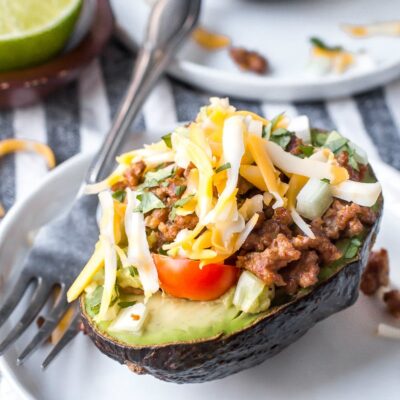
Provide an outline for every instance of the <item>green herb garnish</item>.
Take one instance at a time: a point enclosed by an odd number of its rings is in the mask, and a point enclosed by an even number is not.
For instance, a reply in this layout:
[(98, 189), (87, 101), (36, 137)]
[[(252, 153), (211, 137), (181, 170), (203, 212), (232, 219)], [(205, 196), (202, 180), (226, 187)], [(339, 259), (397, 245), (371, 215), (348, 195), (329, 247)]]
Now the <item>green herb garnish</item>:
[(118, 306), (121, 308), (127, 308), (134, 305), (135, 303), (136, 305), (136, 301), (122, 301), (118, 303)]
[(138, 276), (138, 272), (137, 268), (133, 266), (129, 266), (128, 269), (129, 267), (129, 272), (132, 277), (136, 277)]
[(162, 135), (162, 140), (164, 141), (167, 146), (167, 147), (172, 148), (172, 143), (171, 139), (172, 133), (169, 133), (167, 134), (163, 136)]
[(310, 157), (314, 152), (314, 147), (312, 146), (304, 145), (300, 145), (299, 148), (303, 156), (304, 155), (306, 157)]
[(330, 46), (325, 43), (322, 39), (316, 37), (312, 37), (311, 39), (310, 37), (310, 41), (314, 46), (319, 48), (323, 50), (330, 51), (343, 51), (343, 47), (341, 46)]
[(182, 198), (175, 202), (171, 211), (169, 215), (169, 219), (172, 221), (175, 219), (176, 215), (176, 209), (180, 207), (182, 207), (190, 201), (194, 196), (195, 195), (189, 195), (188, 197)]
[(321, 181), (326, 183), (330, 184), (330, 180), (326, 178), (322, 178), (324, 179), (321, 179)]
[(341, 151), (348, 142), (349, 141), (345, 138), (340, 138), (335, 140), (334, 140), (325, 145), (327, 147), (335, 154)]
[(224, 164), (223, 164), (217, 168), (216, 167), (215, 173), (218, 173), (230, 168), (231, 168), (231, 164), (229, 162)]
[(92, 292), (91, 296), (87, 296), (87, 305), (94, 314), (98, 314), (100, 310), (101, 301), (103, 293), (103, 286), (99, 286)]
[(277, 144), (285, 150), (292, 139), (293, 133), (283, 128), (279, 128), (271, 135), (269, 140)]
[(145, 214), (155, 209), (160, 209), (165, 207), (164, 203), (154, 194), (151, 192), (143, 192), (137, 196), (138, 200), (140, 201), (140, 205), (133, 210), (135, 212), (140, 212), (144, 214)]
[(115, 191), (112, 195), (113, 198), (121, 203), (125, 201), (126, 193), (126, 191), (124, 190), (117, 190), (119, 191)]
[(352, 238), (344, 254), (344, 258), (349, 259), (353, 258), (357, 255), (360, 245), (361, 247), (362, 242), (357, 238)]
[(317, 130), (313, 129), (315, 130), (311, 130), (311, 137), (312, 145), (318, 147), (322, 147), (326, 142), (328, 135), (328, 133), (326, 132), (321, 132)]
[(176, 186), (175, 188), (175, 192), (176, 196), (180, 197), (184, 192), (186, 190), (186, 186), (184, 185), (179, 185), (181, 186)]
[(163, 181), (168, 178), (172, 176), (174, 172), (174, 167), (172, 166), (168, 166), (163, 168), (162, 168), (155, 171), (151, 171), (146, 173), (145, 177), (145, 181), (144, 183), (147, 181), (154, 181), (158, 182)]
[(276, 128), (277, 125), (285, 113), (284, 112), (279, 114), (272, 119), (268, 125), (263, 128), (262, 135), (263, 138), (270, 139), (271, 134), (273, 133)]

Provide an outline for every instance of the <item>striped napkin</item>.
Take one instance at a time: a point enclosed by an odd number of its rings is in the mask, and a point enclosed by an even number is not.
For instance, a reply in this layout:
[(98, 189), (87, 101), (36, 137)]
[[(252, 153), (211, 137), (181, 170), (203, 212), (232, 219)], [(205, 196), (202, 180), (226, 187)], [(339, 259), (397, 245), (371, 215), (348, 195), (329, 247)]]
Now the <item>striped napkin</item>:
[[(55, 153), (58, 165), (77, 153), (93, 151), (99, 144), (104, 134), (108, 129), (129, 81), (133, 63), (132, 56), (115, 42), (111, 42), (100, 59), (88, 66), (79, 79), (35, 106), (7, 111), (0, 111), (0, 140), (6, 138), (27, 138), (47, 143)], [(385, 87), (376, 89), (356, 96), (322, 102), (270, 103), (250, 102), (231, 99), (231, 103), (238, 108), (251, 110), (270, 118), (284, 111), (290, 117), (300, 114), (307, 114), (310, 118), (313, 126), (330, 129), (336, 128), (343, 134), (362, 146), (372, 158), (379, 158), (400, 170), (400, 80)], [(146, 102), (140, 116), (133, 126), (133, 131), (154, 130), (160, 131), (164, 127), (170, 127), (179, 122), (193, 119), (201, 106), (207, 103), (211, 93), (203, 93), (175, 81), (164, 78), (158, 84)], [(23, 153), (0, 158), (0, 202), (4, 205), (6, 210), (33, 190), (47, 173), (45, 162), (36, 155)], [(4, 386), (0, 379), (0, 398), (12, 399), (9, 389)]]

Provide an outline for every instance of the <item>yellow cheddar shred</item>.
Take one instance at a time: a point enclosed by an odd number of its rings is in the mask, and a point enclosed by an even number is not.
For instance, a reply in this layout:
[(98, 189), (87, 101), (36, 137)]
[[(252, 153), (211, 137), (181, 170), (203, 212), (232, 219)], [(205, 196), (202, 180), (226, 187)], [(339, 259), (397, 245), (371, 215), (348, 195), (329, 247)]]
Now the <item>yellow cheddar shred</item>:
[(96, 245), (95, 250), (91, 257), (73, 284), (67, 292), (67, 297), (69, 303), (77, 299), (92, 280), (94, 276), (104, 265), (104, 252), (102, 246), (99, 241)]
[(262, 191), (264, 192), (268, 190), (267, 187), (260, 170), (258, 166), (250, 165), (241, 165), (239, 172), (242, 177)]
[(35, 152), (43, 157), (45, 160), (49, 169), (55, 168), (56, 163), (54, 154), (50, 147), (42, 143), (30, 140), (24, 139), (5, 139), (0, 141), (0, 157), (10, 153), (26, 151)]
[(247, 136), (247, 142), (251, 153), (257, 165), (260, 169), (261, 174), (268, 190), (275, 198), (278, 202), (282, 203), (283, 200), (279, 193), (279, 185), (278, 181), (276, 177), (276, 172), (268, 153), (264, 145), (265, 140), (258, 136), (251, 134)]
[(202, 47), (208, 50), (218, 50), (226, 47), (230, 45), (230, 41), (229, 37), (224, 35), (213, 33), (209, 31), (202, 27), (197, 27), (192, 34), (193, 39)]

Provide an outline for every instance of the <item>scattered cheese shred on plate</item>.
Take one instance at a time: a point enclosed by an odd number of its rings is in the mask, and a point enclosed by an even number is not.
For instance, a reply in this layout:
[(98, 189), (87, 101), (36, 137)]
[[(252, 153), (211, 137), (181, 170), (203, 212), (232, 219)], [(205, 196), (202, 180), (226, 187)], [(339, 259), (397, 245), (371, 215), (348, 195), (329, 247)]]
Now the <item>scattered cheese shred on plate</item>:
[(207, 50), (218, 50), (229, 46), (231, 41), (230, 41), (229, 37), (224, 35), (213, 33), (202, 27), (197, 27), (192, 34), (192, 36), (196, 43)]
[(400, 21), (388, 21), (384, 22), (381, 22), (362, 25), (344, 24), (341, 26), (344, 31), (350, 35), (357, 38), (365, 38), (373, 36), (400, 36)]
[(5, 139), (0, 141), (0, 157), (12, 153), (24, 151), (31, 152), (35, 152), (42, 156), (46, 161), (48, 168), (51, 169), (55, 167), (56, 163), (54, 154), (50, 147), (42, 143), (30, 140), (24, 139)]
[(387, 338), (400, 340), (400, 328), (398, 328), (382, 323), (381, 322), (378, 326), (377, 331), (377, 335), (383, 337)]

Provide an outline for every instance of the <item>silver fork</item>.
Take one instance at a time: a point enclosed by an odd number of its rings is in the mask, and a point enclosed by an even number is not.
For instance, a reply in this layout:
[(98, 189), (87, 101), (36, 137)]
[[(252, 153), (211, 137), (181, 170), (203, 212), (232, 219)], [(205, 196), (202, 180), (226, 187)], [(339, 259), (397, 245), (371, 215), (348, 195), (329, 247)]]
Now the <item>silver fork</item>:
[[(0, 328), (9, 317), (30, 285), (35, 287), (27, 308), (19, 321), (0, 344), (0, 356), (4, 353), (24, 332), (37, 316), (49, 299), (56, 287), (60, 287), (60, 294), (35, 336), (18, 357), (16, 362), (21, 365), (51, 334), (70, 306), (66, 299), (66, 292), (91, 254), (98, 235), (96, 219), (97, 196), (83, 196), (83, 187), (101, 180), (109, 174), (118, 150), (131, 123), (140, 110), (143, 103), (154, 84), (166, 68), (180, 45), (193, 29), (199, 17), (201, 0), (160, 0), (154, 6), (151, 12), (145, 40), (139, 52), (132, 78), (125, 97), (110, 130), (93, 161), (72, 207), (66, 214), (41, 228), (29, 253), (24, 262), (22, 271), (14, 288), (0, 310)], [(55, 357), (78, 333), (80, 316), (76, 306), (75, 314), (67, 330), (42, 364), (44, 369)]]

